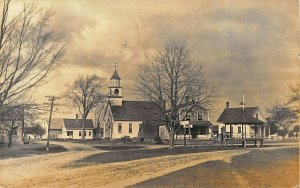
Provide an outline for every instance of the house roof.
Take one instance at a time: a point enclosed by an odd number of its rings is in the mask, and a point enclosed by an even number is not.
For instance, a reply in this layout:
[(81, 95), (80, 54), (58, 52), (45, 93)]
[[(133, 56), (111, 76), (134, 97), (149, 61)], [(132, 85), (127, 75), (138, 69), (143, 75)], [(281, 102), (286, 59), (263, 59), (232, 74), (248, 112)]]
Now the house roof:
[(114, 119), (115, 120), (124, 120), (139, 121), (152, 120), (150, 121), (156, 120), (160, 120), (162, 119), (161, 112), (157, 104), (153, 102), (143, 101), (123, 101), (121, 106), (113, 106), (111, 107)]
[(245, 107), (244, 109), (241, 107), (237, 108), (225, 108), (224, 110), (217, 121), (217, 122), (227, 124), (263, 124), (264, 122), (260, 120), (255, 117), (256, 115), (259, 111), (258, 107)]
[(118, 74), (116, 68), (111, 78), (109, 79), (114, 79), (121, 80), (121, 79)]
[[(81, 119), (66, 119), (64, 118), (63, 120), (65, 128), (70, 130), (77, 129), (82, 129), (83, 127), (83, 120)], [(86, 122), (85, 129), (94, 129), (93, 121), (91, 119), (87, 119)]]
[[(63, 123), (63, 118), (51, 118), (51, 125), (50, 129), (62, 129)], [(47, 123), (48, 125), (49, 119), (45, 119), (45, 120)]]
[[(51, 121), (51, 127), (49, 127), (53, 130), (54, 129), (62, 129), (62, 128), (64, 124), (65, 128), (69, 130), (74, 129), (82, 129), (83, 122), (82, 119), (76, 119), (58, 118), (52, 118)], [(92, 129), (94, 128), (93, 121), (91, 119), (87, 119), (86, 122), (86, 129)], [(46, 119), (46, 120), (48, 124), (48, 119)]]

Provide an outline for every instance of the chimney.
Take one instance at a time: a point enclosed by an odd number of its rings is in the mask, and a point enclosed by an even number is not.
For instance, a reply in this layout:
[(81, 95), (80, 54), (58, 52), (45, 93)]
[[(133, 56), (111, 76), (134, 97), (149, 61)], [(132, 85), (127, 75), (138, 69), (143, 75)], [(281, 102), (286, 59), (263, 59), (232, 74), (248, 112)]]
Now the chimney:
[(76, 114), (76, 119), (78, 119), (78, 114)]
[(229, 108), (229, 102), (227, 100), (226, 104), (226, 108)]

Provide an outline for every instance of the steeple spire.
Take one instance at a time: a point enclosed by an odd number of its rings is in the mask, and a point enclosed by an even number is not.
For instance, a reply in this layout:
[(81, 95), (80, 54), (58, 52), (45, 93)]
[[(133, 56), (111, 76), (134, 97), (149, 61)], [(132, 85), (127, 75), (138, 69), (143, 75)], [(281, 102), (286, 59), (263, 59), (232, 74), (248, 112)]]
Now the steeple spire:
[(118, 66), (116, 62), (114, 66), (115, 68), (115, 70), (111, 78), (110, 77), (111, 81), (113, 79), (117, 80), (121, 80), (120, 76), (118, 75), (117, 68)]
[(121, 88), (120, 81), (121, 79), (118, 73), (116, 68), (117, 66), (117, 64), (114, 65), (115, 69), (114, 72), (110, 79), (111, 81), (111, 83), (109, 87), (110, 92), (109, 99), (112, 105), (115, 106), (122, 106), (122, 101)]
[(113, 74), (110, 79), (113, 80), (111, 79), (121, 80), (120, 76), (119, 76), (117, 71), (116, 68)]

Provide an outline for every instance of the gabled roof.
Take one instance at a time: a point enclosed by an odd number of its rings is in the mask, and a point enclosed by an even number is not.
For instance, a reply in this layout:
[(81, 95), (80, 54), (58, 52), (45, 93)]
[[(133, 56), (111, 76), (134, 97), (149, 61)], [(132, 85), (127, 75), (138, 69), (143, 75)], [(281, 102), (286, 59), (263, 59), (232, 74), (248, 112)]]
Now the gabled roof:
[(217, 121), (217, 122), (227, 124), (261, 124), (265, 123), (263, 121), (256, 118), (256, 113), (260, 112), (258, 107), (245, 107), (244, 109), (241, 107), (237, 108), (225, 108), (224, 110)]
[[(84, 128), (83, 127), (83, 120), (81, 119), (66, 119), (64, 118), (63, 120), (65, 128), (69, 130), (80, 129)], [(91, 119), (87, 119), (86, 122), (85, 128), (88, 129), (94, 129), (93, 121)]]
[[(57, 118), (52, 118), (51, 121), (51, 130), (55, 129), (56, 130), (61, 130), (64, 125), (66, 129), (71, 130), (78, 129), (82, 129), (83, 124), (83, 120), (81, 119), (75, 119)], [(94, 129), (93, 121), (91, 119), (87, 119), (86, 122), (86, 129)], [(44, 120), (48, 123), (49, 120), (47, 119)]]
[[(50, 129), (62, 129), (63, 123), (63, 118), (51, 118), (51, 125)], [(50, 119), (45, 119), (45, 120), (48, 125), (49, 120)]]
[(121, 79), (118, 74), (116, 68), (111, 78), (109, 79), (114, 79), (121, 80)]
[(138, 121), (155, 120), (160, 120), (162, 116), (161, 112), (158, 106), (154, 102), (142, 101), (123, 101), (121, 106), (112, 106), (111, 108), (113, 115), (115, 121), (122, 120), (129, 121), (127, 120), (134, 121)]

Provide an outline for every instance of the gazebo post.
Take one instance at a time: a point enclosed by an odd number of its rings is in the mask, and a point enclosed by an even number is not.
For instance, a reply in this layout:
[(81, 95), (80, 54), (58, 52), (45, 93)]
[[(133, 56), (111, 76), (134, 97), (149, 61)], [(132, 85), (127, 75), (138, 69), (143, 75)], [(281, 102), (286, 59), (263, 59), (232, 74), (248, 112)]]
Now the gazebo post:
[(232, 130), (232, 124), (230, 124), (230, 137), (231, 143), (231, 147), (233, 147), (233, 142), (232, 133), (233, 135)]
[(245, 128), (245, 132), (244, 143), (244, 147), (248, 146), (247, 145), (247, 141), (246, 143), (247, 136), (246, 138), (247, 130), (246, 132), (247, 126), (246, 128), (247, 124), (246, 123)]
[(258, 135), (257, 130), (257, 125), (255, 123), (255, 128), (254, 141), (256, 147), (257, 145), (257, 133)]
[(244, 145), (244, 128), (243, 127), (244, 127), (242, 123), (242, 145), (243, 147)]
[(244, 132), (243, 123), (242, 126), (242, 140), (244, 137)]
[(227, 147), (227, 124), (225, 124), (225, 139), (224, 137), (225, 141), (225, 147)]
[(257, 133), (258, 137), (257, 147), (259, 148), (259, 146), (260, 140), (259, 142), (260, 136), (260, 125), (257, 125), (258, 127)]
[(262, 136), (261, 141), (261, 146), (263, 146), (264, 134), (264, 125), (261, 126), (262, 130), (262, 135), (261, 138)]

